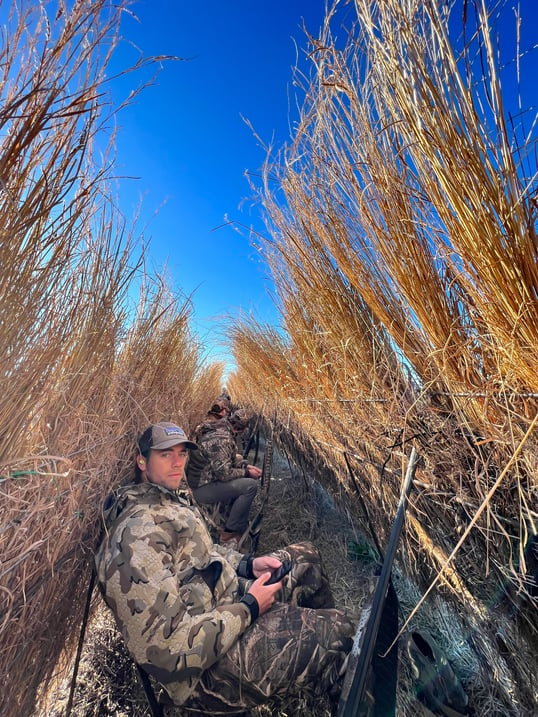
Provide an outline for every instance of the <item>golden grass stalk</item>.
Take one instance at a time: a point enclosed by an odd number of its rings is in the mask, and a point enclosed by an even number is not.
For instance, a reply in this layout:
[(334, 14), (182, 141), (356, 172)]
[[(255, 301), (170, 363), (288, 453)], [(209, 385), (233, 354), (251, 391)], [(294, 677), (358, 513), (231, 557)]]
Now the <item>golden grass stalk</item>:
[[(503, 575), (500, 564), (515, 575), (525, 573), (524, 548), (536, 527), (532, 506), (538, 498), (535, 474), (536, 437), (531, 435), (517, 460), (510, 461), (537, 412), (533, 347), (536, 343), (536, 250), (534, 180), (523, 161), (533, 142), (532, 132), (518, 145), (503, 114), (503, 90), (484, 4), (479, 4), (478, 30), (457, 53), (442, 3), (357, 0), (346, 18), (349, 35), (345, 44), (334, 36), (339, 6), (330, 11), (319, 39), (310, 38), (313, 69), (293, 143), (267, 162), (260, 194), (269, 217), (270, 241), (257, 240), (274, 274), (282, 317), (282, 335), (247, 322), (230, 334), (239, 372), (234, 380), (259, 406), (278, 399), (280, 421), (307, 435), (317, 453), (330, 463), (346, 492), (351, 490), (341, 451), (357, 454), (352, 462), (379, 531), (385, 533), (399, 493), (398, 470), (406, 444), (412, 437), (424, 459), (420, 500), (422, 533), (408, 539), (409, 560), (426, 576), (437, 567), (420, 548), (425, 541), (449, 555), (465, 527), (477, 517), (473, 538), (460, 546), (457, 570), (475, 601), (476, 553), (480, 554), (480, 578), (494, 592)], [(498, 466), (510, 464), (510, 479), (497, 484)], [(486, 59), (483, 75), (472, 58), (479, 49)], [(484, 94), (491, 96), (493, 109), (484, 106)], [(256, 392), (255, 374), (263, 386)]]
[(57, 656), (76, 636), (90, 574), (91, 554), (98, 533), (101, 502), (113, 485), (129, 476), (137, 434), (149, 421), (167, 418), (189, 425), (198, 418), (202, 404), (209, 405), (220, 386), (219, 369), (207, 369), (199, 357), (199, 348), (189, 331), (190, 302), (171, 294), (162, 279), (147, 277), (135, 319), (131, 306), (143, 264), (141, 253), (117, 210), (109, 188), (114, 158), (105, 147), (111, 138), (105, 124), (115, 114), (106, 95), (106, 65), (118, 41), (119, 20), (125, 4), (113, 6), (105, 0), (83, 0), (71, 6), (12, 3), (0, 56), (1, 132), (0, 149), (0, 321), (3, 349), (0, 355), (0, 416), (3, 427), (0, 443), (0, 615), (0, 671), (5, 681), (0, 703), (1, 714), (32, 715), (39, 686), (45, 687), (57, 664)]

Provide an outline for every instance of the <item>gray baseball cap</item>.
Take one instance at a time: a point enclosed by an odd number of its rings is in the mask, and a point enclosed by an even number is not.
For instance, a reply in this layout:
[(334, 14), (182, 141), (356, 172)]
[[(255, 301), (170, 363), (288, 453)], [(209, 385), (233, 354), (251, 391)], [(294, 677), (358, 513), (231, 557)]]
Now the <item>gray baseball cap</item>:
[(158, 422), (149, 426), (140, 437), (138, 442), (140, 453), (147, 456), (151, 449), (162, 450), (182, 443), (187, 449), (197, 449), (197, 444), (189, 440), (184, 430), (173, 423), (167, 422)]

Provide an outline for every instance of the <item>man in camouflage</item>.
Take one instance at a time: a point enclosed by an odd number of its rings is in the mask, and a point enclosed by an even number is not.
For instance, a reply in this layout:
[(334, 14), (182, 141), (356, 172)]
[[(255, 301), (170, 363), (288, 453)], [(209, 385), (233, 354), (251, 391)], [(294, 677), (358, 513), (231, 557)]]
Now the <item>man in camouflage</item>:
[[(178, 494), (188, 453), (194, 447), (181, 428), (167, 422), (150, 425), (139, 440), (138, 471), (140, 482), (125, 486), (106, 502), (104, 513), (105, 533), (95, 557), (98, 580), (105, 600), (112, 610), (132, 658), (160, 683), (172, 704), (205, 714), (231, 714), (273, 700), (303, 693), (337, 695), (355, 630), (352, 621), (335, 607), (316, 547), (308, 543), (298, 544), (262, 557), (245, 556), (232, 549), (213, 544), (199, 512)], [(266, 584), (285, 558), (292, 561), (292, 571), (281, 582)]]
[(209, 409), (203, 422), (197, 425), (193, 433), (193, 440), (196, 442), (203, 426), (217, 421), (226, 417), (230, 413), (227, 403), (224, 399), (217, 398)]
[(245, 429), (248, 424), (248, 418), (243, 410), (237, 410), (230, 416), (205, 421), (197, 430), (195, 436), (201, 451), (194, 454), (187, 468), (187, 480), (196, 502), (202, 505), (225, 504), (230, 505), (225, 525), (220, 534), (220, 543), (237, 543), (247, 528), (250, 509), (257, 492), (262, 471), (258, 467), (251, 465), (237, 452), (236, 435)]

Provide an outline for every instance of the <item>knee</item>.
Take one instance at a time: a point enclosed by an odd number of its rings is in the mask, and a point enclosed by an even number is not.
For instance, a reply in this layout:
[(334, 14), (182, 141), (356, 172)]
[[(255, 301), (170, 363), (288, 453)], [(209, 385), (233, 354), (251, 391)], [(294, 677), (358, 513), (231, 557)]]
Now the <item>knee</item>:
[(321, 566), (321, 556), (318, 548), (314, 544), (309, 541), (304, 541), (302, 542), (289, 545), (285, 548), (289, 553), (294, 563), (305, 565)]
[(259, 482), (256, 480), (252, 480), (245, 493), (253, 498), (255, 497), (258, 491), (259, 486)]

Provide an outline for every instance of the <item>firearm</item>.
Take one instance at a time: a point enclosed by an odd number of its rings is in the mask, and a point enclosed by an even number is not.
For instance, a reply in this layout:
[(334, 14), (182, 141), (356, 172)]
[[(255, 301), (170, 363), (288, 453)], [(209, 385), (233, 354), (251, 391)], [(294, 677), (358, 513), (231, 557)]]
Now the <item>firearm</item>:
[(259, 539), (260, 528), (259, 526), (263, 517), (263, 512), (268, 496), (272, 472), (273, 454), (273, 442), (272, 438), (267, 438), (265, 445), (265, 449), (260, 480), (261, 503), (257, 513), (250, 523), (240, 539), (238, 543), (238, 549), (242, 546), (248, 536), (250, 535), (252, 552), (255, 552)]
[(262, 491), (267, 492), (269, 482), (271, 478), (272, 473), (273, 453), (273, 440), (270, 438), (266, 440), (264, 456), (262, 467), (262, 474), (260, 478), (260, 484)]
[[(406, 507), (412, 486), (418, 458), (415, 448), (413, 446), (406, 473), (395, 518), (381, 572), (375, 591), (370, 609), (364, 611), (355, 636), (337, 710), (337, 717), (356, 717), (359, 713), (359, 709), (363, 700), (368, 671), (371, 664), (380, 625), (388, 594), (394, 591), (391, 584), (391, 571), (397, 544), (403, 528)], [(396, 685), (394, 679), (394, 693)]]
[(258, 456), (260, 436), (260, 425), (262, 414), (258, 413), (256, 417), (255, 425), (251, 428), (243, 453), (243, 458), (246, 459), (252, 448), (255, 444), (255, 454), (253, 462), (254, 466), (256, 464)]

